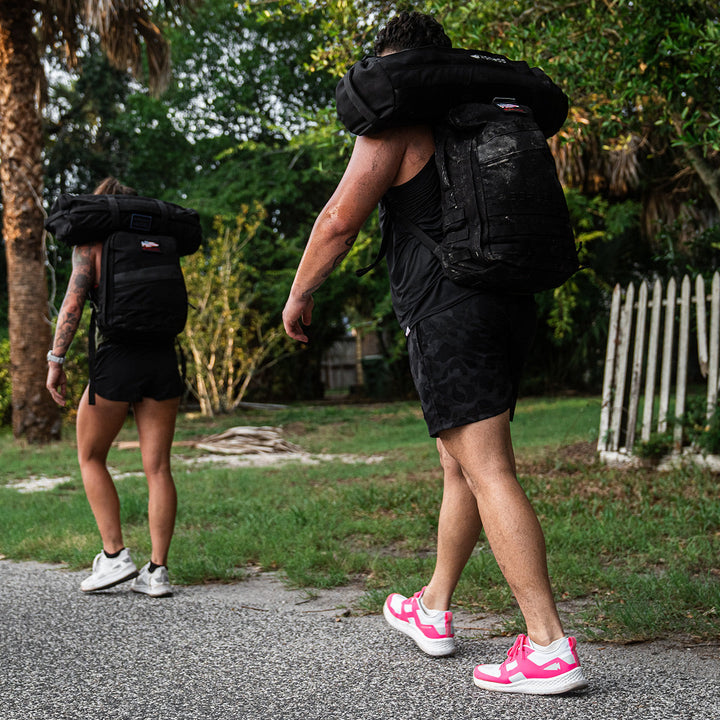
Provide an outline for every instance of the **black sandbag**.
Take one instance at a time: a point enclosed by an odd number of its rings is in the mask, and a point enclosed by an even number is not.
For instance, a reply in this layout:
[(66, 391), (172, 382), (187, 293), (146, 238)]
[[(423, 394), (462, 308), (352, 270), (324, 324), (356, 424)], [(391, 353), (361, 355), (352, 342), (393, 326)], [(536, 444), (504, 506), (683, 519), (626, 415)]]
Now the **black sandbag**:
[(452, 107), (467, 103), (490, 103), (497, 98), (512, 98), (518, 103), (530, 107), (539, 126), (546, 138), (555, 134), (565, 122), (568, 111), (568, 99), (562, 90), (539, 68), (531, 68), (525, 61), (513, 61), (501, 55), (480, 51), (429, 46), (380, 56), (369, 56), (353, 65), (337, 85), (336, 96), (338, 117), (348, 130), (358, 135), (371, 134), (387, 128), (415, 124), (432, 124), (443, 118)]
[(125, 231), (151, 235), (168, 235), (175, 238), (179, 255), (193, 254), (199, 247), (202, 240), (202, 232), (197, 211), (157, 199), (130, 195), (99, 195), (91, 194), (81, 195), (61, 194), (54, 203), (45, 224), (46, 229), (54, 235), (57, 240), (71, 246), (101, 242), (114, 232)]

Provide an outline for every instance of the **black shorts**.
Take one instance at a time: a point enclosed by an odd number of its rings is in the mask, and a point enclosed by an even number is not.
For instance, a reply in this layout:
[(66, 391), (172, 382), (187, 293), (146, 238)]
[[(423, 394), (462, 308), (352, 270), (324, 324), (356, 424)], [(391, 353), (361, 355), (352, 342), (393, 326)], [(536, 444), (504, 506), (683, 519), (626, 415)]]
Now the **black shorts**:
[(105, 342), (99, 346), (96, 353), (94, 389), (96, 394), (103, 398), (114, 401), (137, 402), (146, 397), (159, 401), (180, 397), (183, 393), (184, 387), (178, 366), (178, 358), (175, 348), (172, 344), (159, 347), (129, 346)]
[(479, 294), (468, 298), (445, 310), (419, 321), (412, 329), (408, 337), (408, 348), (411, 373), (419, 396), (430, 435), (436, 438), (441, 431), (496, 416), (510, 409), (511, 420), (514, 413), (522, 367), (533, 340), (536, 322), (536, 310), (533, 296), (506, 296)]

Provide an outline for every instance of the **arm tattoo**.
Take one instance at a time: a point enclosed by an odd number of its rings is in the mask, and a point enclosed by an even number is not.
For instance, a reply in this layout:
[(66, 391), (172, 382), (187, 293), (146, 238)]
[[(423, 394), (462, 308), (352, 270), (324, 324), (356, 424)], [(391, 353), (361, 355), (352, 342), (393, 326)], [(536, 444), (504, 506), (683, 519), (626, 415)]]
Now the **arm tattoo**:
[(354, 235), (347, 238), (344, 242), (347, 249), (343, 250), (333, 261), (329, 269), (322, 272), (320, 281), (313, 286), (302, 293), (302, 297), (306, 298), (312, 295), (330, 275), (342, 262), (350, 251), (358, 235)]
[(73, 253), (73, 268), (68, 287), (58, 318), (53, 349), (60, 354), (66, 353), (77, 330), (81, 318), (83, 306), (95, 279), (94, 255), (92, 251), (92, 246), (75, 246)]

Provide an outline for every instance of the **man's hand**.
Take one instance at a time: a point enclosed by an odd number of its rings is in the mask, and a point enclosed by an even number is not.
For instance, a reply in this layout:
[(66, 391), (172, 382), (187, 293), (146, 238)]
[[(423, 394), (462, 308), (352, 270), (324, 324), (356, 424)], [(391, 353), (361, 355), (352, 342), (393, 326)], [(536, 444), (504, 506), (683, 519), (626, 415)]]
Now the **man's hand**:
[(312, 312), (314, 303), (312, 295), (295, 295), (291, 292), (284, 309), (282, 313), (284, 328), (288, 336), (296, 340), (304, 343), (308, 343), (308, 338), (300, 324), (307, 326), (311, 324)]
[(60, 406), (65, 406), (65, 401), (67, 380), (63, 366), (54, 362), (49, 362), (46, 386), (55, 402)]

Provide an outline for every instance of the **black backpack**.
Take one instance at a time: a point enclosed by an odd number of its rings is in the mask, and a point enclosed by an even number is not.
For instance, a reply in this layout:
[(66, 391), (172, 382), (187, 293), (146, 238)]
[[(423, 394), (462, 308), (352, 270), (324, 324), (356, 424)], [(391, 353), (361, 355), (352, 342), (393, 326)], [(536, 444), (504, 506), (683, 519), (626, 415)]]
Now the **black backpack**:
[[(89, 404), (95, 404), (95, 365), (97, 334), (104, 340), (130, 345), (158, 346), (164, 343), (172, 344), (185, 327), (188, 310), (188, 298), (175, 237), (167, 235), (154, 235), (122, 230), (108, 236), (102, 247), (100, 282), (91, 297), (92, 311), (88, 338)], [(184, 378), (185, 372), (185, 356), (178, 344), (178, 354)]]
[(187, 319), (188, 299), (176, 241), (172, 236), (142, 234), (129, 231), (116, 231), (103, 242), (100, 281), (92, 304), (96, 326), (104, 339), (127, 344), (156, 344), (172, 341), (184, 328)]
[[(433, 125), (436, 149), (435, 158), (442, 189), (443, 238), (439, 244), (393, 208), (392, 219), (414, 235), (438, 257), (447, 276), (460, 285), (512, 293), (532, 293), (559, 286), (578, 269), (578, 257), (566, 202), (553, 159), (545, 139), (558, 131), (567, 117), (568, 98), (540, 69), (486, 52), (427, 47), (362, 60), (351, 67), (336, 88), (338, 115), (349, 130), (363, 135), (389, 127), (422, 123)], [(386, 236), (377, 259), (368, 267), (356, 272), (360, 276), (375, 266), (385, 253)]]
[(507, 99), (490, 104), (465, 104), (451, 110), (444, 121), (435, 127), (436, 161), (441, 187), (443, 238), (439, 244), (407, 218), (396, 213), (394, 217), (417, 237), (440, 261), (446, 275), (460, 285), (511, 293), (533, 293), (559, 286), (578, 270), (578, 256), (564, 193), (558, 178), (554, 159), (530, 109)]
[[(187, 323), (188, 298), (180, 261), (181, 256), (194, 253), (200, 246), (202, 234), (197, 212), (155, 199), (126, 195), (61, 195), (52, 208), (46, 226), (60, 240), (68, 245), (103, 241), (99, 285), (91, 295), (92, 312), (89, 335), (89, 402), (94, 405), (94, 383), (96, 340), (96, 329), (102, 339), (132, 345), (154, 345), (172, 343)], [(184, 366), (184, 357), (180, 351), (181, 362)]]

